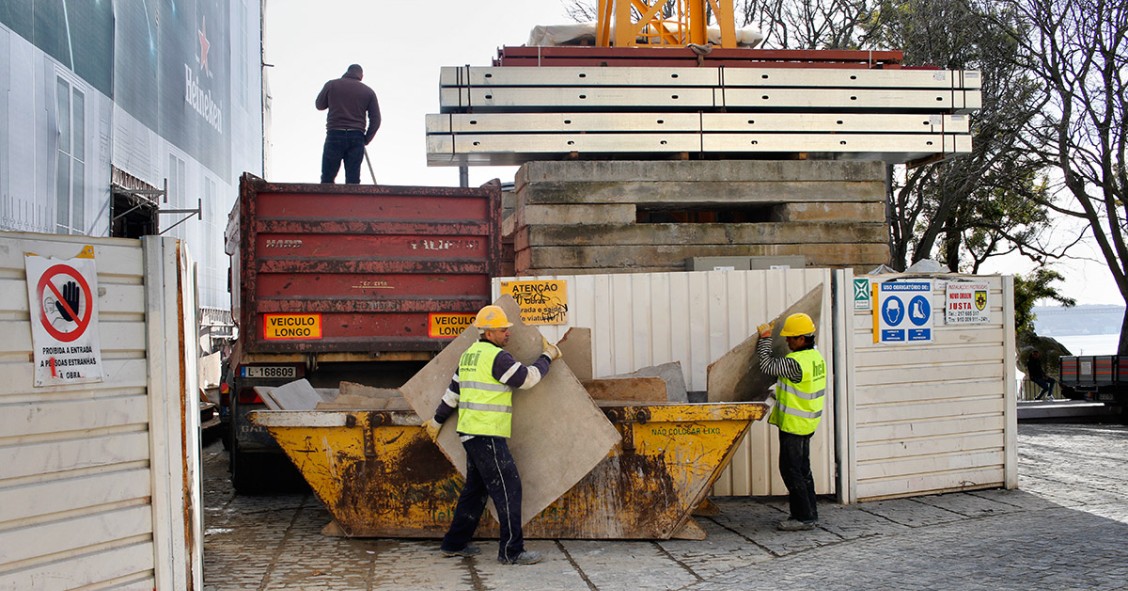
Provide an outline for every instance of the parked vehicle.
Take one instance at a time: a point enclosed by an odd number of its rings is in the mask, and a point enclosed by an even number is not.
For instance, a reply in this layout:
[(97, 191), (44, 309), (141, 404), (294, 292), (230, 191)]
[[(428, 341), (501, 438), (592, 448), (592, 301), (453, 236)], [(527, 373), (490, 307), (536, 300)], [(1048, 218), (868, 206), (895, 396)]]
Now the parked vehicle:
[(255, 386), (278, 386), (305, 377), (315, 387), (337, 387), (342, 380), (378, 387), (398, 387), (460, 332), (477, 310), (490, 302), (490, 279), (499, 273), (501, 254), (501, 192), (497, 180), (476, 188), (271, 183), (247, 173), (240, 180), (240, 197), (230, 215), (225, 236), (227, 254), (231, 257), (229, 286), (238, 335), (229, 363), (230, 399), (229, 417), (232, 482), (239, 493), (258, 492), (304, 482), (265, 429), (246, 420), (248, 411), (265, 408)]
[(1124, 419), (1128, 420), (1128, 356), (1112, 355), (1098, 356), (1062, 356), (1060, 362), (1060, 383), (1064, 395), (1071, 399), (1099, 401), (1115, 408)]

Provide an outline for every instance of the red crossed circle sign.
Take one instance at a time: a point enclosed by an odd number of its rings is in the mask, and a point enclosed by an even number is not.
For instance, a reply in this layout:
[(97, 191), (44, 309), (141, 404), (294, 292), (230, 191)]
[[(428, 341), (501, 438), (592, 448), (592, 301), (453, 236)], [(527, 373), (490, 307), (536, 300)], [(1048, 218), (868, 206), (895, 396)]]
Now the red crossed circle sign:
[[(43, 273), (37, 286), (38, 299), (41, 305), (40, 321), (49, 334), (61, 342), (71, 342), (83, 335), (91, 320), (93, 308), (93, 296), (90, 286), (82, 274), (72, 267), (62, 264), (58, 264), (49, 268)], [(48, 289), (74, 320), (75, 327), (68, 331), (55, 328), (47, 317), (47, 307), (43, 305), (44, 293)], [(59, 291), (59, 287), (51, 281), (58, 276), (64, 276), (73, 279), (79, 286), (86, 303), (84, 313), (81, 317), (76, 310), (72, 309)]]

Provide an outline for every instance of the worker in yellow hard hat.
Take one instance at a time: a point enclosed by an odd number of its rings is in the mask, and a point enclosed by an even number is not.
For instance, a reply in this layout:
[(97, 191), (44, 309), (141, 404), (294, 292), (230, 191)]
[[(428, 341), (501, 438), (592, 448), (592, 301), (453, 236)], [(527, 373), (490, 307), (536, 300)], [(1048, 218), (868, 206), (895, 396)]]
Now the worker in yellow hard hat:
[(814, 348), (816, 327), (808, 314), (798, 313), (787, 316), (779, 334), (785, 338), (790, 353), (784, 357), (773, 357), (772, 335), (773, 327), (770, 323), (758, 326), (760, 338), (756, 349), (762, 374), (777, 376), (776, 401), (768, 421), (779, 428), (779, 467), (781, 476), (789, 492), (790, 517), (778, 524), (778, 530), (797, 531), (813, 529), (818, 523), (815, 488), (809, 460), (810, 441), (821, 419), (826, 389), (826, 363), (821, 353)]
[(532, 365), (523, 365), (504, 349), (509, 340), (511, 323), (503, 309), (495, 305), (487, 305), (478, 312), (473, 324), (478, 329), (480, 338), (461, 355), (458, 368), (433, 417), (423, 424), (431, 437), (437, 438), (441, 425), (458, 409), (457, 429), (467, 456), (466, 478), (449, 529), (443, 539), (440, 549), (444, 556), (474, 556), (481, 550), (469, 543), (477, 527), (488, 498), (494, 501), (500, 527), (498, 561), (504, 564), (535, 564), (543, 558), (538, 552), (525, 550), (521, 520), (521, 481), (507, 442), (511, 434), (513, 390), (531, 389), (547, 374), (551, 361), (560, 357), (559, 349), (542, 338), (543, 352)]

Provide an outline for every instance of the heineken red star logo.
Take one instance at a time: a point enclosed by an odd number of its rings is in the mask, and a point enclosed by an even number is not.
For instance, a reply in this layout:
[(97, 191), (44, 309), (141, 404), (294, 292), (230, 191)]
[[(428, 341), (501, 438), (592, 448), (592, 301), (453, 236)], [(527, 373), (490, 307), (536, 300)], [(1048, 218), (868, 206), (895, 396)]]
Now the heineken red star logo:
[(206, 30), (206, 17), (201, 17), (201, 27), (198, 31), (198, 34), (200, 46), (200, 54), (199, 61), (202, 70), (210, 75), (211, 73), (208, 64), (208, 53), (210, 45), (207, 39)]

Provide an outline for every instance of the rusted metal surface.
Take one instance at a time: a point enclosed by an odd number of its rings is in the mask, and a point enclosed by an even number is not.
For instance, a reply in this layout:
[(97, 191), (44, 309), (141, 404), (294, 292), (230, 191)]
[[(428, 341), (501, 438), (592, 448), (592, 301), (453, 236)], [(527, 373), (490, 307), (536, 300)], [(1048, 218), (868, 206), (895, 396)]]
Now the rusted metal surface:
[[(692, 535), (698, 532), (689, 521), (693, 510), (701, 503), (753, 421), (760, 419), (767, 408), (762, 403), (688, 404), (602, 404), (605, 413), (623, 436), (623, 442), (575, 486), (529, 522), (524, 529), (525, 537), (563, 539), (669, 539), (684, 528)], [(449, 525), (463, 479), (426, 435), (414, 413), (387, 411), (258, 411), (251, 419), (269, 430), (334, 517), (334, 531), (352, 537), (440, 538)], [(478, 537), (497, 537), (497, 524), (486, 514), (478, 531)]]
[(819, 68), (867, 68), (900, 69), (904, 52), (897, 51), (825, 50), (780, 50), (725, 48), (713, 48), (707, 55), (699, 55), (688, 47), (672, 48), (558, 47), (506, 46), (498, 49), (498, 57), (493, 60), (494, 66), (641, 66), (774, 67)]
[[(500, 272), (500, 185), (495, 181), (477, 188), (272, 183), (245, 173), (240, 183), (240, 199), (232, 212), (227, 234), (227, 252), (232, 255), (233, 312), (240, 327), (240, 354), (289, 353), (372, 353), (440, 350), (447, 341), (428, 337), (428, 313), (473, 313), (489, 302), (489, 279)], [(265, 329), (263, 314), (316, 315), (320, 336), (274, 339)]]

